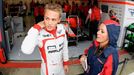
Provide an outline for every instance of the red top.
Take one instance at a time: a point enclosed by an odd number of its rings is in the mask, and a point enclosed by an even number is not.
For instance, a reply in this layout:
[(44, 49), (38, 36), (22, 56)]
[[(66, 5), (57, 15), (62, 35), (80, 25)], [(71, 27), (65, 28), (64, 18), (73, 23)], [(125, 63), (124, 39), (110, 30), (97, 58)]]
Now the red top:
[(39, 10), (40, 15), (43, 16), (44, 16), (44, 7), (40, 7)]
[(39, 9), (36, 5), (36, 7), (34, 7), (34, 17), (37, 17), (39, 13), (39, 11), (38, 13)]

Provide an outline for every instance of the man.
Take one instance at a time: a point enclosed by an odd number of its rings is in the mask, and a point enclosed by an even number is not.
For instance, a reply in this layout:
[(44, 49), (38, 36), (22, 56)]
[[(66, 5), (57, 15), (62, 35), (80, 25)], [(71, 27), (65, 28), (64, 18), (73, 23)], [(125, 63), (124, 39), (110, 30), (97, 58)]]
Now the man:
[(31, 54), (36, 46), (40, 47), (39, 48), (42, 60), (41, 69), (41, 75), (65, 75), (65, 72), (68, 72), (68, 59), (69, 61), (68, 52), (68, 47), (66, 35), (64, 28), (62, 24), (57, 24), (59, 23), (61, 18), (62, 8), (60, 5), (56, 4), (46, 4), (44, 12), (44, 21), (42, 21), (36, 24), (28, 31), (28, 35), (27, 35), (22, 43), (21, 50), (26, 54)]

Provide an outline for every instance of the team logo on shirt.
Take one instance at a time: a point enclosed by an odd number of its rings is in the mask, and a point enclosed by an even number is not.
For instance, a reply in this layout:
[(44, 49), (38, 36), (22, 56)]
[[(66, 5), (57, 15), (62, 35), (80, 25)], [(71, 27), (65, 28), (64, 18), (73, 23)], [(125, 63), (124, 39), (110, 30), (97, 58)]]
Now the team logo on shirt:
[(49, 34), (45, 34), (47, 35), (43, 35), (43, 37), (50, 37), (52, 35)]
[(48, 53), (52, 53), (57, 52), (56, 45), (51, 45), (53, 46), (47, 46)]
[(56, 45), (48, 46), (47, 47), (48, 53), (52, 53), (59, 52), (63, 49), (63, 43), (59, 44), (59, 50), (57, 50)]

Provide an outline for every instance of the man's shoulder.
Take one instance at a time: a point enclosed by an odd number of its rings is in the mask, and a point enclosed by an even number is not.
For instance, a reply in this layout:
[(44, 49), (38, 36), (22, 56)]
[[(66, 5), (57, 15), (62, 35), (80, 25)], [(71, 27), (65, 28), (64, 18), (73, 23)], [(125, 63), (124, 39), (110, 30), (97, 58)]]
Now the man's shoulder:
[(41, 21), (36, 24), (40, 25), (43, 25), (44, 23), (44, 21)]
[(57, 27), (58, 30), (65, 32), (64, 24), (58, 24)]
[(63, 29), (64, 28), (64, 24), (61, 24), (61, 23), (57, 25), (58, 28), (62, 28)]

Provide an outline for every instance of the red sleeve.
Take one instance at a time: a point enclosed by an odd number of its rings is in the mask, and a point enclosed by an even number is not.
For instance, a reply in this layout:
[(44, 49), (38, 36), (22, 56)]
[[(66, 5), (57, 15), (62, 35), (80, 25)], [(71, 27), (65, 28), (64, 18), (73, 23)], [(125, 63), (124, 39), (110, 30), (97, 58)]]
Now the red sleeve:
[(63, 65), (69, 65), (69, 61), (65, 61), (64, 60)]
[(108, 59), (106, 61), (106, 63), (105, 63), (103, 68), (99, 75), (112, 75), (112, 68), (113, 64), (112, 66), (113, 60), (113, 59), (112, 55), (108, 56)]
[(97, 46), (95, 47), (99, 46), (99, 41), (98, 43), (95, 39), (93, 42), (93, 43), (91, 43), (88, 49), (87, 47), (84, 51), (84, 54), (87, 54), (90, 47), (92, 47), (94, 42), (95, 45)]
[(36, 24), (32, 27), (38, 30), (39, 32), (41, 29), (41, 27), (37, 24)]
[(88, 48), (87, 47), (84, 51), (85, 56), (88, 52)]
[(34, 7), (34, 17), (37, 17), (39, 13), (38, 10), (39, 10), (38, 7)]

